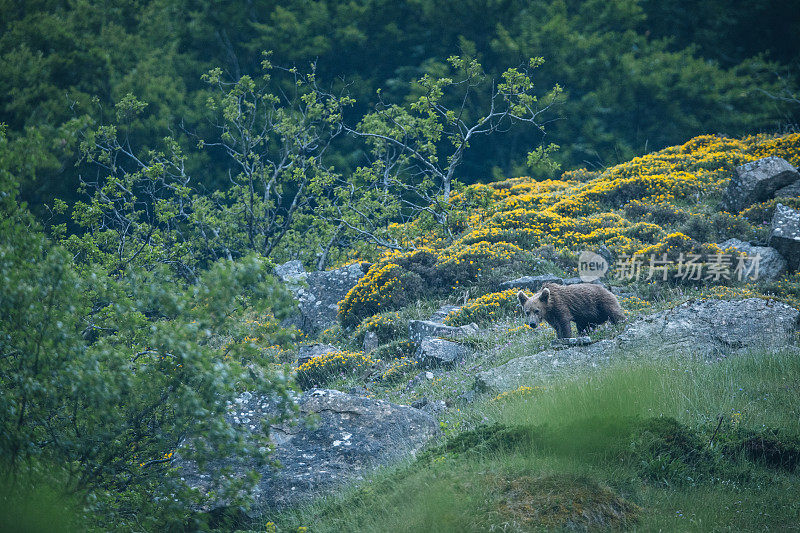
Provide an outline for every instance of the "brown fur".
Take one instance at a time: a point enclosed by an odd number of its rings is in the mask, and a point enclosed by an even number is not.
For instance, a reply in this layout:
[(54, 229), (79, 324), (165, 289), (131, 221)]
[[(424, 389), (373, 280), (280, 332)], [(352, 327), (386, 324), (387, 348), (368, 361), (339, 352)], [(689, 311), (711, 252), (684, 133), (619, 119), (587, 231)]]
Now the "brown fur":
[(571, 338), (571, 322), (575, 322), (579, 334), (585, 332), (590, 328), (610, 321), (615, 324), (625, 320), (624, 314), (617, 300), (616, 296), (600, 285), (588, 283), (583, 283), (565, 286), (548, 283), (532, 297), (528, 297), (521, 291), (517, 294), (525, 313), (528, 325), (534, 329), (543, 319), (555, 329), (558, 338)]

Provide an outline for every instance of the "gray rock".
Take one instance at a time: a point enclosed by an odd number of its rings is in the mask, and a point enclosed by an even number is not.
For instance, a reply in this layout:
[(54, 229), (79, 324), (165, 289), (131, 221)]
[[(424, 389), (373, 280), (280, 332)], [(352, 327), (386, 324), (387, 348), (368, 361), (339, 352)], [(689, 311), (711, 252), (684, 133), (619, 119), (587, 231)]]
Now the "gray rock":
[(468, 348), (460, 344), (438, 338), (429, 337), (422, 340), (416, 354), (416, 359), (423, 368), (451, 367), (467, 358), (471, 352)]
[(308, 273), (306, 280), (308, 287), (298, 289), (299, 306), (304, 318), (304, 331), (311, 333), (319, 331), (331, 326), (337, 322), (338, 305), (365, 274), (360, 263), (356, 263), (331, 271), (320, 271)]
[(415, 320), (409, 321), (409, 336), (411, 341), (419, 344), (424, 339), (430, 337), (458, 337), (478, 333), (478, 325), (472, 324), (457, 327), (447, 326), (439, 322)]
[(442, 323), (445, 318), (451, 313), (460, 310), (462, 306), (450, 305), (442, 305), (429, 319), (429, 321), (434, 322)]
[(547, 274), (549, 275), (527, 276), (504, 282), (500, 284), (499, 289), (501, 291), (513, 288), (515, 288), (537, 292), (546, 283), (563, 284), (563, 280), (559, 277)]
[(330, 353), (340, 351), (340, 349), (332, 345), (318, 343), (314, 344), (300, 346), (298, 356), (298, 365), (301, 365), (311, 359), (317, 357)]
[(297, 285), (299, 287), (304, 282), (308, 275), (303, 266), (302, 262), (299, 260), (292, 260), (275, 267), (274, 272), (284, 283)]
[(592, 344), (592, 339), (588, 336), (580, 336), (582, 337), (561, 338), (563, 339), (556, 338), (551, 341), (551, 347), (554, 349), (559, 349), (576, 346), (586, 346)]
[(553, 350), (546, 350), (533, 355), (512, 359), (503, 365), (486, 371), (480, 372), (476, 375), (475, 388), (481, 391), (495, 393), (513, 390), (521, 386), (533, 386), (544, 382), (556, 376), (571, 373), (582, 368), (597, 368), (607, 364), (615, 351), (615, 342), (608, 340), (602, 340), (587, 346), (576, 346), (557, 351)]
[[(191, 486), (206, 494), (215, 490), (221, 468), (230, 468), (234, 477), (241, 478), (249, 470), (261, 472), (261, 479), (253, 493), (255, 515), (266, 508), (280, 509), (331, 493), (345, 484), (357, 482), (376, 467), (393, 463), (415, 454), (438, 432), (438, 423), (428, 414), (414, 408), (332, 390), (312, 389), (299, 398), (298, 404), (302, 416), (313, 415), (313, 422), (296, 424), (284, 423), (271, 426), (271, 438), (275, 447), (270, 459), (279, 461), (281, 468), (262, 465), (248, 458), (212, 463), (202, 472), (191, 462), (177, 463), (181, 468), (180, 475)], [(269, 398), (245, 393), (238, 398), (229, 417), (230, 422), (252, 432), (260, 431), (261, 422), (269, 423), (275, 412)], [(225, 502), (215, 502), (209, 509), (223, 507)]]
[(632, 323), (616, 339), (620, 351), (643, 351), (656, 357), (664, 355), (682, 355), (705, 360), (728, 356), (749, 348), (773, 348), (790, 344), (797, 329), (799, 312), (786, 304), (755, 298), (741, 300), (709, 300), (689, 301), (672, 309), (647, 316)]
[(786, 259), (788, 267), (791, 271), (796, 271), (800, 266), (800, 211), (795, 210), (781, 204), (777, 204), (771, 223), (771, 230), (768, 244), (775, 249)]
[[(596, 279), (588, 282), (585, 281), (579, 277), (572, 277), (570, 278), (566, 278), (562, 280), (564, 285), (572, 285), (584, 283), (591, 283), (606, 286), (600, 279)], [(609, 265), (613, 265), (610, 262)]]
[(800, 179), (792, 184), (777, 190), (774, 194), (774, 198), (791, 198), (800, 196)]
[(753, 204), (771, 199), (778, 190), (791, 184), (800, 179), (800, 174), (793, 166), (783, 159), (778, 157), (767, 157), (736, 167), (732, 178), (723, 198), (723, 206), (735, 214)]
[(364, 355), (371, 352), (378, 348), (379, 342), (377, 334), (373, 331), (367, 331), (364, 336), (363, 347)]
[[(755, 246), (743, 241), (736, 239), (729, 239), (717, 245), (723, 250), (732, 248), (750, 258), (761, 257), (758, 261), (758, 272), (756, 273), (755, 269), (747, 275), (747, 278), (772, 280), (776, 279), (785, 273), (787, 268), (787, 262), (776, 249), (769, 247)], [(750, 261), (745, 260), (745, 268), (750, 267)], [(733, 266), (735, 269), (738, 259), (733, 259)]]

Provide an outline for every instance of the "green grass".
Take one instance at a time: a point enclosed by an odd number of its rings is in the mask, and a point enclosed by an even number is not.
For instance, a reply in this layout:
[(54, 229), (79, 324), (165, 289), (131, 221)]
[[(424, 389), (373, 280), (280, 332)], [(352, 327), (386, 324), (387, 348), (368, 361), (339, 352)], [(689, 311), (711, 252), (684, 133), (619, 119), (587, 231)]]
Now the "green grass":
[(259, 524), (273, 520), (281, 531), (295, 531), (298, 526), (309, 526), (312, 531), (479, 531), (602, 530), (610, 528), (646, 531), (743, 531), (792, 529), (800, 515), (800, 471), (792, 461), (777, 461), (748, 452), (744, 442), (757, 436), (794, 461), (800, 453), (800, 360), (794, 352), (753, 353), (713, 364), (695, 363), (679, 360), (650, 364), (620, 365), (574, 379), (552, 383), (528, 393), (522, 391), (496, 400), (488, 399), (471, 407), (473, 419), (479, 415), (487, 424), (456, 435), (423, 453), (416, 461), (375, 475), (373, 479), (339, 496), (298, 509), (264, 517)]

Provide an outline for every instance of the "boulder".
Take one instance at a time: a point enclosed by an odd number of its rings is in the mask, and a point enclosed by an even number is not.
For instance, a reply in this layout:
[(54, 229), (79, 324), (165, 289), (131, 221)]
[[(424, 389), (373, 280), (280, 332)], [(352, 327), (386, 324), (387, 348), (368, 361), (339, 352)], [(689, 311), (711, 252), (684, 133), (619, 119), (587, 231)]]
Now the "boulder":
[(608, 340), (602, 340), (587, 346), (577, 346), (559, 350), (546, 350), (533, 355), (512, 359), (503, 365), (486, 371), (480, 372), (476, 375), (475, 388), (481, 391), (490, 392), (494, 394), (515, 389), (521, 386), (533, 386), (546, 381), (555, 376), (574, 372), (580, 368), (597, 368), (606, 364), (610, 361), (615, 349), (615, 342)]
[(310, 333), (322, 330), (336, 323), (338, 316), (338, 305), (365, 274), (360, 263), (356, 263), (333, 270), (312, 272), (306, 276), (307, 287), (299, 288), (298, 293), (300, 310), (304, 318), (303, 330)]
[(275, 267), (274, 272), (287, 286), (292, 292), (296, 292), (304, 283), (308, 275), (303, 266), (302, 262), (299, 260), (292, 260)]
[(434, 322), (442, 323), (447, 316), (451, 313), (460, 310), (462, 306), (450, 305), (442, 305), (429, 319), (429, 321)]
[[(329, 494), (343, 485), (360, 480), (376, 467), (393, 463), (415, 454), (438, 432), (438, 424), (429, 414), (410, 407), (333, 390), (313, 389), (299, 397), (298, 404), (302, 417), (312, 416), (311, 422), (273, 424), (270, 435), (275, 447), (269, 459), (279, 462), (280, 468), (261, 464), (247, 458), (212, 463), (202, 472), (191, 462), (178, 463), (181, 477), (191, 486), (206, 494), (215, 490), (219, 472), (224, 468), (230, 468), (233, 476), (241, 479), (248, 471), (257, 470), (262, 476), (254, 491), (254, 516), (266, 508), (279, 509), (305, 502), (315, 497)], [(267, 425), (275, 413), (269, 398), (245, 392), (237, 398), (228, 417), (230, 422), (250, 432), (259, 432), (262, 420)], [(209, 505), (209, 510), (225, 506), (224, 501)]]
[(630, 324), (616, 339), (618, 348), (623, 351), (642, 351), (655, 356), (678, 354), (706, 360), (732, 355), (745, 349), (758, 348), (773, 348), (790, 344), (797, 329), (799, 311), (785, 304), (756, 298), (741, 300), (692, 300), (674, 308), (644, 317)]
[[(776, 249), (770, 247), (756, 246), (746, 242), (736, 239), (729, 239), (721, 243), (718, 243), (718, 247), (724, 251), (733, 248), (739, 254), (743, 254), (750, 258), (759, 257), (758, 264), (758, 269), (756, 273), (755, 267), (747, 274), (746, 278), (772, 280), (776, 279), (785, 273), (787, 268), (787, 262)], [(735, 269), (738, 259), (733, 258), (732, 265), (732, 269)], [(744, 267), (747, 269), (751, 266), (749, 261), (745, 261)]]
[(788, 207), (781, 204), (777, 204), (771, 223), (771, 229), (768, 244), (775, 249), (786, 259), (789, 270), (796, 271), (800, 268), (800, 211)]
[(379, 344), (379, 340), (377, 334), (373, 331), (367, 331), (364, 336), (363, 345), (363, 350), (364, 354), (368, 354), (378, 348)]
[(411, 341), (419, 344), (424, 339), (430, 337), (458, 337), (478, 333), (478, 328), (476, 324), (471, 324), (457, 327), (445, 325), (439, 322), (416, 320), (411, 320), (409, 323), (409, 336)]
[(422, 340), (416, 354), (416, 359), (420, 364), (424, 368), (451, 367), (467, 358), (471, 352), (467, 347), (457, 343), (438, 338), (429, 337)]
[(771, 199), (778, 190), (800, 180), (800, 174), (793, 166), (783, 159), (778, 157), (766, 157), (734, 168), (734, 174), (723, 197), (723, 207), (734, 213), (738, 213), (750, 205)]
[(317, 344), (306, 345), (300, 346), (298, 356), (298, 366), (310, 360), (310, 359), (334, 352), (341, 351), (340, 348), (327, 344), (315, 343)]
[(547, 274), (549, 275), (526, 276), (501, 283), (498, 290), (502, 291), (514, 288), (528, 290), (534, 292), (538, 291), (546, 283), (563, 284), (563, 280), (559, 277)]
[(774, 198), (787, 198), (800, 197), (800, 179), (792, 184), (777, 190), (774, 195)]

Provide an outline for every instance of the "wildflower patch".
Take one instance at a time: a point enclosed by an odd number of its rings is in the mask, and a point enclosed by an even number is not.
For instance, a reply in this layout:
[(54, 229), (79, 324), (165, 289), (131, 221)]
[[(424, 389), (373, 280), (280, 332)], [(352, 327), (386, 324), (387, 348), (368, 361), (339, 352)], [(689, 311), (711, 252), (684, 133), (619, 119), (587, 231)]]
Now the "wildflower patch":
[(360, 352), (339, 351), (329, 353), (310, 359), (298, 367), (296, 371), (296, 381), (303, 390), (315, 387), (320, 387), (339, 377), (343, 377), (349, 374), (359, 374), (367, 371), (375, 364), (374, 360)]

